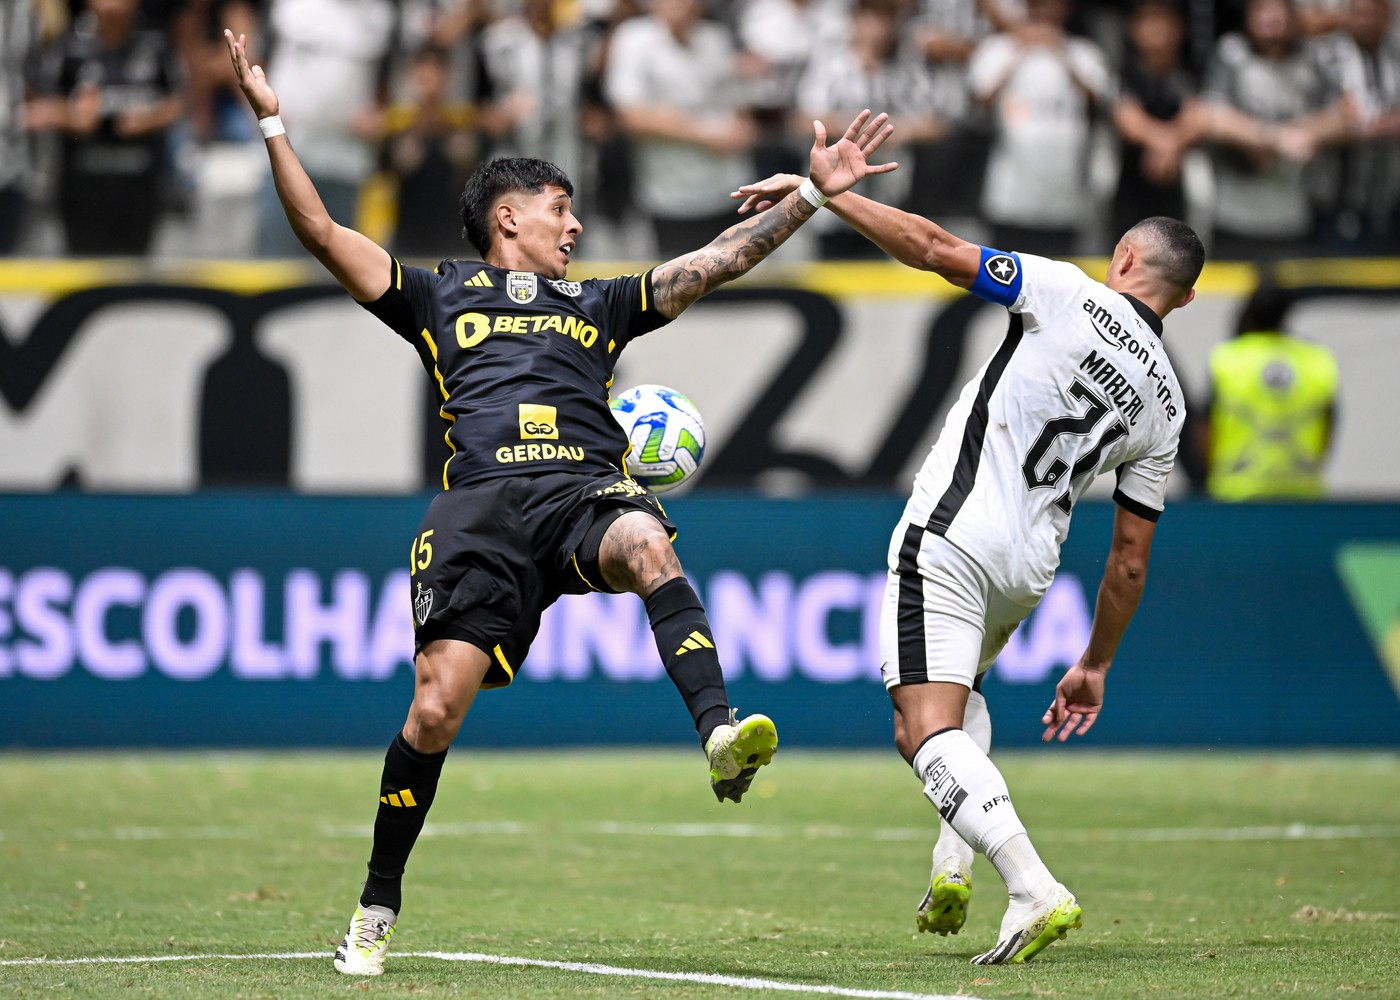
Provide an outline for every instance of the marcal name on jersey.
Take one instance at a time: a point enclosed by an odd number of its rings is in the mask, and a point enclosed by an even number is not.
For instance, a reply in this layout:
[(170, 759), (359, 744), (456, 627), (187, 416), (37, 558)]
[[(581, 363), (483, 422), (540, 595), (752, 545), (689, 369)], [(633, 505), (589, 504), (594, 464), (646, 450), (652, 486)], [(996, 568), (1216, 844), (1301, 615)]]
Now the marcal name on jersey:
[(477, 312), (469, 312), (458, 316), (455, 326), (456, 338), (461, 349), (469, 349), (479, 344), (493, 333), (525, 334), (552, 331), (576, 340), (585, 348), (589, 348), (597, 341), (599, 334), (598, 328), (580, 317), (554, 314), (530, 315), (500, 315), (492, 316)]
[(1136, 421), (1143, 411), (1144, 405), (1141, 397), (1122, 374), (1106, 359), (1099, 356), (1096, 351), (1092, 351), (1081, 362), (1080, 369), (1091, 375), (1095, 383), (1101, 386), (1130, 425), (1136, 426)]
[(497, 449), (495, 455), (497, 462), (501, 464), (549, 460), (582, 461), (586, 454), (582, 447), (546, 443), (521, 444), (513, 446), (504, 446)]

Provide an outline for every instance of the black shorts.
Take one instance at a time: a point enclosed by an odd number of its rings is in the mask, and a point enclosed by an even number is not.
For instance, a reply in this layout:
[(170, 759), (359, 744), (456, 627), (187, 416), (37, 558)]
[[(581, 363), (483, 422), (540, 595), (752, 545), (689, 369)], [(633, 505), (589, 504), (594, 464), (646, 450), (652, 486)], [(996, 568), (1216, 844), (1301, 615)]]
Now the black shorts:
[[(564, 593), (616, 592), (603, 580), (597, 564), (597, 534), (589, 532), (629, 510), (642, 510), (654, 516), (674, 539), (675, 527), (656, 498), (634, 481), (618, 473), (597, 477), (565, 473), (549, 473), (533, 476), (515, 476), (445, 491), (433, 498), (412, 544), (410, 581), (415, 632), (415, 655), (429, 641), (448, 637), (469, 642), (491, 655), (492, 663), (482, 687), (509, 685), (538, 631), (542, 612)], [(591, 551), (579, 552), (587, 535)]]

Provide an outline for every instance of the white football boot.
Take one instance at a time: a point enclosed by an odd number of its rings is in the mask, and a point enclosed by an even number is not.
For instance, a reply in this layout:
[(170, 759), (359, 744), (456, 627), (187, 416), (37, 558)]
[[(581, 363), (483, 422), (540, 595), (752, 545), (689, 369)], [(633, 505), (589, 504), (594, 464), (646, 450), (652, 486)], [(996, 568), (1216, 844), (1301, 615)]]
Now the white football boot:
[(1081, 928), (1082, 910), (1074, 896), (1062, 885), (1057, 883), (1054, 890), (1046, 900), (1030, 908), (1015, 908), (1018, 912), (1009, 911), (1003, 921), (1000, 940), (994, 949), (972, 958), (972, 964), (982, 965), (1026, 962), (1055, 941), (1065, 938), (1069, 930)]
[(386, 907), (357, 905), (346, 935), (334, 954), (334, 965), (337, 971), (350, 976), (377, 976), (382, 974), (384, 959), (395, 928), (397, 913)]

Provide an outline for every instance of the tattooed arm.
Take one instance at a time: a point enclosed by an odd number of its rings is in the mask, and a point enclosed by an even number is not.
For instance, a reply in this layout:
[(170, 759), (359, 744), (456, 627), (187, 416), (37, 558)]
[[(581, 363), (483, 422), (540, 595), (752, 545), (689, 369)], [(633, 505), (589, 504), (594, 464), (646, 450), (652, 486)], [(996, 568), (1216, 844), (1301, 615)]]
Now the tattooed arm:
[[(816, 206), (799, 190), (791, 193), (769, 211), (728, 228), (704, 248), (655, 267), (651, 284), (658, 312), (673, 319), (702, 296), (749, 271), (771, 253), (816, 212)], [(897, 163), (869, 164), (866, 158), (880, 147), (893, 130), (883, 113), (870, 120), (871, 111), (863, 111), (834, 145), (826, 147), (826, 132), (821, 122), (814, 122), (815, 139), (810, 158), (810, 179), (820, 200), (840, 194), (869, 174), (889, 172), (897, 167)]]

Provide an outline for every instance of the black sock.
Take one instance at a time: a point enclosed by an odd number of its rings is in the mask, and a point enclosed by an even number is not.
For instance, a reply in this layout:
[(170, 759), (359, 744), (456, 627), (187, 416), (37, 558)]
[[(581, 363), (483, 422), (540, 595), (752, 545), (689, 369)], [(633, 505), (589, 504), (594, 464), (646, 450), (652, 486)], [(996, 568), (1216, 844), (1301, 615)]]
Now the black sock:
[(664, 584), (646, 598), (645, 604), (658, 649), (668, 674), (681, 694), (695, 722), (702, 746), (717, 726), (728, 722), (729, 706), (721, 669), (707, 617), (698, 597), (686, 578), (680, 577)]
[(407, 859), (422, 828), (435, 795), (439, 777), (447, 751), (426, 755), (411, 747), (400, 732), (389, 745), (382, 774), (380, 802), (374, 826), (372, 851), (368, 866), (369, 872), (360, 900), (361, 906), (380, 905), (398, 912), (401, 908), (401, 882)]

